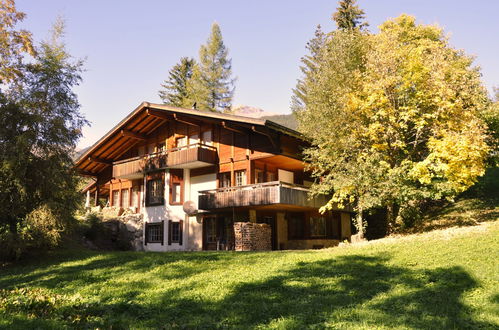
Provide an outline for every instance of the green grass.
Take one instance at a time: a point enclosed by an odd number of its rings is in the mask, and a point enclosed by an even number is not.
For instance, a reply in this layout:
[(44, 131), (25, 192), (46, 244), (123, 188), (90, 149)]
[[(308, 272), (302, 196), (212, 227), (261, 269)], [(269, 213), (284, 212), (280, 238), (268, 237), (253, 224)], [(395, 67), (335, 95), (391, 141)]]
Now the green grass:
[(39, 260), (0, 269), (0, 288), (5, 289), (0, 297), (0, 327), (7, 328), (94, 328), (271, 328), (292, 329), (315, 328), (361, 328), (430, 329), (499, 328), (499, 222), (488, 222), (478, 226), (451, 229), (324, 250), (255, 253), (220, 252), (178, 253), (95, 252), (83, 250), (61, 251)]

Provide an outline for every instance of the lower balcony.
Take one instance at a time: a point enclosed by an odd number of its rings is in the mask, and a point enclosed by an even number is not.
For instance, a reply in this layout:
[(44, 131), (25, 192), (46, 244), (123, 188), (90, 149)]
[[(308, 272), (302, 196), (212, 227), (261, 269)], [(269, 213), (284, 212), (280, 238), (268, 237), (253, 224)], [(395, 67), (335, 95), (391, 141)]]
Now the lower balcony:
[(298, 208), (318, 208), (324, 205), (328, 200), (326, 196), (320, 196), (310, 199), (308, 195), (309, 191), (306, 187), (299, 185), (291, 184), (278, 181), (271, 182), (234, 187), (223, 188), (201, 191), (199, 193), (199, 208), (203, 210), (210, 210), (239, 207), (275, 205), (280, 205)]
[(217, 151), (215, 147), (201, 144), (196, 144), (168, 150), (164, 152), (160, 152), (118, 161), (113, 163), (113, 178), (132, 179), (141, 178), (145, 173), (166, 168), (188, 168), (190, 169), (204, 167), (216, 164), (217, 160)]

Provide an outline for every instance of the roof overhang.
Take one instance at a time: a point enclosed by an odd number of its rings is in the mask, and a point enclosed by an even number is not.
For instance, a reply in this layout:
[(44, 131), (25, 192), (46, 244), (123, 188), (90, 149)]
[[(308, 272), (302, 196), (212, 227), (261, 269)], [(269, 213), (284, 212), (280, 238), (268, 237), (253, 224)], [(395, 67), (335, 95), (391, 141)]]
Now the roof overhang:
[(220, 113), (181, 108), (158, 104), (143, 102), (86, 151), (76, 160), (75, 167), (81, 175), (95, 177), (111, 165), (113, 161), (129, 150), (139, 142), (143, 140), (164, 123), (169, 120), (189, 123), (193, 120), (210, 121), (220, 124), (225, 128), (237, 131), (238, 127), (246, 130), (266, 135), (274, 133), (281, 133), (305, 141), (304, 136), (298, 132), (268, 120), (259, 119)]

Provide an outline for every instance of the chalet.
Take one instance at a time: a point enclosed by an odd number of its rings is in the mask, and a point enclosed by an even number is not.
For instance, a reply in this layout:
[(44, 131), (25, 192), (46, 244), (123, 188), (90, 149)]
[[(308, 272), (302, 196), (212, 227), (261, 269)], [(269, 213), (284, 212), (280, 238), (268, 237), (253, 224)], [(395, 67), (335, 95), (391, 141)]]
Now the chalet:
[[(93, 177), (95, 181), (84, 190), (95, 205), (102, 204), (140, 215), (143, 223), (142, 249), (152, 251), (189, 250), (226, 250), (235, 248), (234, 223), (267, 224), (271, 249), (308, 249), (334, 246), (351, 236), (351, 216), (350, 211), (337, 209), (321, 215), (318, 210), (326, 201), (325, 195), (309, 200), (308, 189), (312, 183), (300, 157), (300, 149), (308, 145), (301, 134), (271, 121), (148, 103), (144, 102), (77, 159), (75, 167), (81, 175)], [(251, 239), (259, 239), (254, 234)]]

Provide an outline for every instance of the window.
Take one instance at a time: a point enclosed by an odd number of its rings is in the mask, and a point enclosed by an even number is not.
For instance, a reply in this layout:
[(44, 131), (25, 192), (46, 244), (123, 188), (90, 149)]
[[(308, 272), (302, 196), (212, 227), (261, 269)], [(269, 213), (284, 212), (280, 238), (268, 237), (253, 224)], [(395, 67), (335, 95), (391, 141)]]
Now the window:
[(163, 180), (164, 179), (161, 178), (157, 179), (147, 180), (147, 195), (146, 202), (148, 206), (157, 205), (163, 205), (164, 203), (164, 189)]
[(270, 182), (276, 181), (276, 174), (272, 172), (268, 172), (267, 175), (267, 181)]
[(198, 144), (199, 142), (199, 135), (197, 134), (191, 134), (189, 137), (189, 145)]
[(171, 239), (172, 243), (178, 243), (180, 240), (180, 226), (179, 222), (173, 222), (172, 224)]
[(112, 193), (112, 206), (118, 206), (119, 204), (119, 190), (113, 190)]
[(211, 130), (207, 130), (207, 131), (202, 132), (202, 140), (203, 144), (208, 145), (213, 145), (212, 135), (212, 131)]
[(264, 181), (264, 171), (260, 169), (255, 169), (255, 179), (256, 183), (263, 183)]
[(313, 237), (325, 237), (326, 235), (326, 219), (323, 217), (310, 217), (309, 220), (310, 236)]
[(129, 206), (129, 189), (122, 189), (121, 192), (121, 201), (120, 206), (123, 208), (128, 208)]
[(146, 223), (145, 227), (146, 231), (145, 235), (146, 240), (146, 244), (149, 243), (159, 243), (163, 244), (164, 240), (163, 239), (163, 235), (164, 229), (163, 231), (164, 222), (160, 222), (156, 223)]
[(181, 184), (179, 183), (173, 183), (172, 186), (172, 204), (179, 203), (181, 199)]
[(206, 243), (216, 243), (217, 241), (217, 233), (216, 218), (214, 217), (206, 217), (208, 218), (204, 218), (205, 225), (206, 239)]
[(137, 209), (140, 205), (140, 186), (133, 186), (132, 188), (131, 205), (133, 207), (137, 207)]
[(170, 169), (170, 204), (173, 205), (178, 205), (183, 203), (183, 170), (181, 169)]
[(239, 171), (235, 171), (235, 186), (241, 186), (246, 184), (246, 172), (245, 170), (241, 170)]
[(185, 147), (187, 144), (187, 136), (183, 136), (185, 137), (180, 137), (176, 139), (176, 147), (179, 148)]
[(291, 214), (288, 220), (288, 233), (289, 239), (301, 239), (305, 237), (305, 215), (302, 213), (297, 213), (295, 214)]
[(231, 183), (230, 172), (219, 173), (219, 187), (221, 188), (230, 187), (231, 185)]

